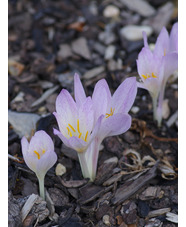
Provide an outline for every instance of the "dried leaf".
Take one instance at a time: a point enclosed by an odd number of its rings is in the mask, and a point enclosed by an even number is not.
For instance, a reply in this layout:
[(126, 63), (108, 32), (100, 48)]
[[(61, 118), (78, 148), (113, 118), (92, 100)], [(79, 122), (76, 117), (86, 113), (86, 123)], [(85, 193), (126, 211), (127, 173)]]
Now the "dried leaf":
[(67, 26), (69, 27), (66, 28), (70, 29), (73, 29), (78, 31), (81, 32), (82, 32), (85, 25), (85, 22), (84, 22), (79, 21), (75, 22)]

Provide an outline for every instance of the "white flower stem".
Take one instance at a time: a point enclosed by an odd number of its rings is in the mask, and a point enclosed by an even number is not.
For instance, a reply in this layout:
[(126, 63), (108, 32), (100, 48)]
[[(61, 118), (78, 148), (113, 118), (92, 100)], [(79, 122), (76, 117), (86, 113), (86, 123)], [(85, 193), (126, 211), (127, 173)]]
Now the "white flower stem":
[(95, 179), (96, 175), (98, 161), (99, 151), (100, 144), (101, 144), (99, 140), (97, 139), (99, 138), (95, 138), (94, 140), (92, 150), (93, 148), (91, 160), (92, 164), (92, 169), (91, 173), (92, 171), (92, 176), (93, 180)]
[(155, 96), (151, 95), (153, 104), (153, 119), (156, 120), (157, 118), (156, 119), (157, 115), (157, 96)]
[(84, 178), (90, 178), (90, 181), (92, 181), (92, 179), (89, 172), (88, 163), (86, 157), (85, 158), (86, 152), (85, 154), (86, 150), (85, 152), (78, 152), (78, 156), (82, 172)]
[(39, 183), (39, 187), (40, 197), (42, 197), (45, 201), (45, 195), (44, 182), (44, 177), (46, 176), (40, 176), (38, 177), (37, 175)]
[(163, 110), (163, 104), (165, 89), (166, 81), (164, 81), (162, 85), (162, 89), (161, 87), (159, 98), (158, 101), (157, 114), (156, 118), (158, 123), (158, 127), (161, 127)]

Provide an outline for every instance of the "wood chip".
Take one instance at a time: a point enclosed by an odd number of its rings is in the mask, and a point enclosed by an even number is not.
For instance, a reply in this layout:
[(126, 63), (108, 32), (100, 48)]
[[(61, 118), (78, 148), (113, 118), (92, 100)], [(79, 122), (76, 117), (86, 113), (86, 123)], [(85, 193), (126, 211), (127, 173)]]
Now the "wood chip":
[(33, 195), (30, 195), (28, 199), (24, 205), (21, 211), (21, 216), (22, 222), (23, 222), (29, 213), (37, 199), (39, 198), (39, 196), (35, 194), (31, 194)]
[(43, 93), (41, 97), (34, 102), (32, 103), (31, 107), (34, 107), (40, 104), (45, 101), (48, 97), (56, 91), (59, 87), (57, 84), (55, 87), (49, 89)]
[(79, 180), (72, 180), (66, 181), (61, 178), (58, 176), (58, 178), (62, 184), (64, 186), (68, 188), (77, 188), (82, 186), (86, 184), (88, 181), (87, 179)]
[(148, 214), (148, 218), (150, 218), (158, 216), (163, 215), (171, 210), (171, 208), (161, 208), (163, 209), (154, 210), (149, 212)]
[(169, 222), (170, 221), (174, 223), (178, 223), (178, 215), (170, 212), (169, 212), (167, 213), (166, 214), (166, 218)]
[(79, 200), (77, 201), (81, 204), (85, 204), (88, 203), (93, 200), (100, 196), (104, 191), (104, 188), (100, 186), (94, 185), (90, 183), (86, 185), (81, 188), (80, 189), (81, 196)]
[(159, 162), (157, 162), (152, 168), (143, 175), (142, 175), (127, 186), (126, 184), (125, 184), (118, 188), (114, 196), (111, 201), (115, 206), (115, 204), (119, 204), (121, 203), (127, 199), (132, 195), (137, 192), (140, 188), (144, 186), (147, 182), (155, 177), (157, 173), (156, 174), (157, 167)]

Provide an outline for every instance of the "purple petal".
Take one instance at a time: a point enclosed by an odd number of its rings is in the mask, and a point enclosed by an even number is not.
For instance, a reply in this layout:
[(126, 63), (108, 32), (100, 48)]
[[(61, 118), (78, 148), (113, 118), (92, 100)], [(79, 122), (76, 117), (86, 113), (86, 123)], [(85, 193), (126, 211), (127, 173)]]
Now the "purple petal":
[[(149, 48), (144, 47), (144, 49), (143, 47), (140, 53), (139, 53), (137, 61), (136, 59), (137, 65), (138, 74), (141, 76), (142, 75), (147, 75), (145, 74), (151, 72), (151, 67), (153, 59), (153, 55), (152, 53), (149, 49)], [(141, 77), (142, 80), (145, 80), (143, 79), (145, 78)]]
[(137, 87), (136, 78), (134, 77), (130, 77), (132, 78), (127, 78), (126, 80), (122, 82), (113, 95), (111, 105), (111, 107), (115, 109), (115, 113), (128, 113), (128, 112), (132, 106), (134, 102), (137, 92)]
[(149, 91), (152, 95), (153, 96), (157, 96), (160, 90), (161, 86), (161, 81), (163, 80), (159, 80), (155, 78), (148, 78), (143, 84), (144, 88)]
[(58, 126), (60, 130), (63, 134), (65, 133), (66, 129), (68, 123), (65, 121), (64, 121), (63, 117), (56, 112), (53, 112), (54, 115), (57, 121)]
[(39, 131), (37, 131), (33, 137), (32, 137), (30, 142), (29, 149), (30, 152), (35, 150), (37, 151), (38, 149), (43, 150), (44, 148), (47, 153), (49, 149), (54, 151), (54, 146), (53, 142), (51, 138), (45, 131), (41, 130)]
[(167, 55), (163, 57), (164, 69), (164, 76), (167, 80), (168, 78), (168, 77), (174, 73), (174, 71), (178, 69), (178, 54), (176, 53), (170, 53), (172, 54), (167, 54)]
[(147, 37), (146, 32), (143, 31), (142, 34), (143, 34), (144, 46), (145, 47), (149, 48), (147, 40)]
[(75, 117), (77, 117), (77, 106), (75, 102), (70, 94), (67, 90), (63, 89), (58, 96), (56, 100), (56, 109), (57, 113), (61, 116), (63, 122), (71, 122), (71, 120)]
[(86, 99), (86, 95), (83, 87), (78, 74), (76, 73), (75, 72), (74, 79), (74, 90), (75, 98), (77, 105), (81, 105), (85, 100)]
[(162, 61), (162, 57), (159, 57), (152, 53), (149, 49), (144, 47), (140, 53), (139, 52), (137, 63), (137, 69), (140, 76), (143, 82), (144, 82), (148, 81), (144, 79), (142, 75), (148, 75), (146, 74), (152, 75), (152, 72), (155, 76), (159, 77), (161, 76), (160, 71), (161, 71)]
[(93, 93), (92, 98), (95, 117), (95, 121), (97, 121), (97, 120), (101, 115), (106, 113), (107, 109), (111, 99), (111, 94), (107, 83), (105, 79), (101, 79), (103, 80), (99, 80), (96, 84)]
[(37, 161), (37, 160), (32, 153), (33, 152), (29, 152), (29, 144), (26, 138), (27, 137), (23, 137), (21, 141), (22, 151), (23, 157), (26, 164), (31, 170), (35, 172), (37, 168), (36, 169)]
[(106, 137), (111, 136), (117, 135), (121, 134), (125, 132), (130, 128), (131, 124), (131, 119), (130, 115), (126, 114), (114, 114), (114, 115), (109, 117), (102, 123), (99, 131), (99, 135), (98, 136), (103, 139)]
[(169, 51), (169, 36), (168, 32), (165, 27), (163, 27), (157, 39), (154, 50), (154, 54), (159, 55), (157, 56), (162, 56), (166, 55)]
[(44, 175), (45, 175), (48, 170), (55, 164), (57, 160), (57, 156), (54, 150), (48, 150), (45, 154), (44, 153), (38, 161), (37, 162), (36, 169), (35, 173), (36, 171), (37, 176)]
[(175, 23), (172, 28), (170, 35), (170, 52), (175, 52), (173, 51), (178, 52), (178, 23)]
[(77, 137), (73, 136), (69, 138), (69, 139), (65, 137), (62, 133), (55, 129), (53, 131), (55, 135), (57, 135), (63, 142), (66, 146), (70, 147), (78, 152), (83, 152), (86, 148), (88, 145), (88, 143)]
[(91, 97), (87, 97), (89, 98), (86, 98), (85, 102), (81, 105), (78, 112), (79, 120), (80, 131), (82, 131), (83, 128), (83, 131), (88, 131), (90, 133), (92, 130), (94, 122), (94, 118), (93, 105)]

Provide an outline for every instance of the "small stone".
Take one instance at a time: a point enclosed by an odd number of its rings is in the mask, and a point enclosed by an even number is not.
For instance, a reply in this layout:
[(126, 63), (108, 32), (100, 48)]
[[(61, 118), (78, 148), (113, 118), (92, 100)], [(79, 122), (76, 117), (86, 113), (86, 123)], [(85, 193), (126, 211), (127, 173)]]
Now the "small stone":
[(162, 28), (163, 27), (165, 26), (166, 27), (169, 23), (173, 14), (174, 9), (174, 5), (171, 1), (168, 2), (159, 8), (155, 16), (147, 19), (142, 22), (142, 24), (147, 25), (148, 25), (152, 26), (153, 30), (158, 36)]
[(150, 209), (148, 204), (145, 202), (140, 200), (138, 204), (138, 213), (140, 217), (145, 218), (148, 214)]
[(110, 59), (108, 62), (108, 66), (107, 64), (109, 70), (112, 71), (118, 70), (122, 70), (123, 68), (123, 64), (121, 59), (118, 59), (116, 62), (114, 59)]
[(66, 59), (72, 56), (72, 53), (70, 45), (66, 44), (62, 44), (61, 46), (60, 44), (60, 49), (57, 54), (58, 57), (64, 59)]
[(120, 11), (116, 6), (112, 5), (108, 5), (104, 10), (103, 13), (104, 17), (112, 18), (113, 17), (118, 17), (120, 13)]
[(72, 48), (73, 52), (77, 54), (82, 57), (83, 57), (88, 60), (92, 59), (91, 58), (91, 54), (87, 44), (87, 40), (83, 37), (81, 37), (76, 40), (72, 42)]
[(167, 99), (166, 99), (163, 101), (162, 112), (163, 119), (167, 119), (169, 117), (170, 113), (170, 108), (168, 104), (169, 100)]
[(141, 40), (143, 39), (143, 35), (142, 33), (143, 31), (146, 32), (148, 38), (152, 33), (153, 31), (152, 27), (148, 26), (129, 25), (128, 25), (124, 27), (120, 30), (120, 32), (121, 36), (130, 41), (134, 41)]
[(111, 158), (110, 158), (104, 161), (104, 163), (108, 164), (109, 163), (113, 163), (117, 164), (118, 162), (118, 158), (117, 157), (113, 157)]
[(105, 48), (106, 50), (105, 46), (98, 42), (95, 42), (93, 46), (94, 50), (100, 54), (103, 55), (105, 54)]
[(139, 112), (140, 108), (138, 106), (134, 106), (131, 108), (131, 112), (134, 114), (137, 114)]
[(106, 31), (99, 33), (98, 38), (98, 39), (106, 45), (108, 45), (114, 42), (114, 40), (115, 42), (117, 37), (116, 36), (112, 31), (106, 30)]
[(58, 163), (56, 167), (55, 172), (57, 176), (61, 176), (66, 173), (66, 167), (60, 163)]
[(143, 0), (120, 0), (120, 2), (129, 8), (129, 9), (138, 13), (142, 16), (147, 17), (154, 15), (156, 11), (147, 1)]
[(23, 92), (19, 92), (17, 96), (11, 101), (11, 103), (22, 102), (24, 101), (24, 96), (25, 94)]
[(8, 72), (11, 74), (9, 75), (16, 76), (22, 75), (21, 74), (23, 71), (25, 67), (24, 65), (14, 60), (10, 59), (8, 59)]
[(86, 72), (83, 76), (84, 79), (90, 79), (96, 76), (97, 76), (105, 71), (105, 67), (104, 66), (100, 66), (95, 68), (94, 68)]
[(109, 216), (110, 215), (104, 215), (103, 218), (103, 223), (108, 226), (111, 226), (110, 220), (108, 219), (110, 219)]
[(113, 45), (110, 45), (106, 48), (105, 53), (104, 59), (107, 60), (112, 59), (114, 56), (116, 49), (117, 48)]
[(8, 120), (9, 122), (12, 126), (14, 130), (19, 136), (21, 139), (24, 136), (26, 136), (28, 139), (31, 135), (32, 131), (35, 131), (36, 129), (36, 124), (41, 117), (39, 115), (31, 113), (21, 113), (9, 110), (8, 113)]

